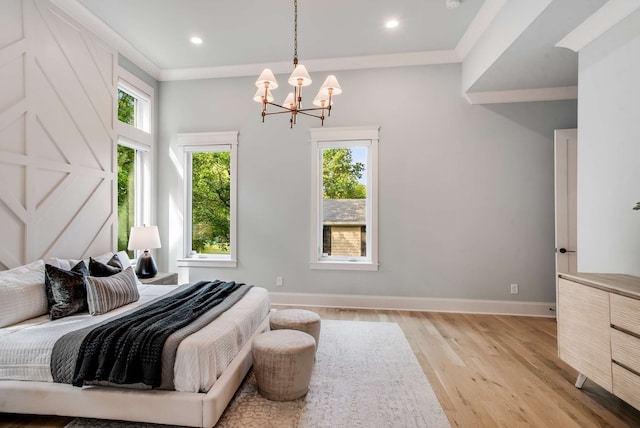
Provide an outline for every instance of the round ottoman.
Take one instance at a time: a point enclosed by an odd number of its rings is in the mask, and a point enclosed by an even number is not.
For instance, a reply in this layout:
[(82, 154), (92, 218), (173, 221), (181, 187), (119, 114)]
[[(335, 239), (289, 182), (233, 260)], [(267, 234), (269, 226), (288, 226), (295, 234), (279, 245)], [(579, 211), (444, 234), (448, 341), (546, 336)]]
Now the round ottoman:
[(267, 399), (277, 401), (288, 401), (298, 399), (307, 393), (314, 363), (315, 347), (315, 341), (313, 337), (305, 333), (294, 330), (276, 330), (263, 333), (255, 338), (252, 344), (253, 363), (256, 380), (260, 394)]
[(316, 344), (316, 350), (319, 342), (321, 323), (321, 317), (316, 313), (308, 310), (294, 309), (283, 309), (275, 312), (270, 319), (270, 326), (271, 330), (289, 329), (301, 331), (309, 334), (314, 337)]

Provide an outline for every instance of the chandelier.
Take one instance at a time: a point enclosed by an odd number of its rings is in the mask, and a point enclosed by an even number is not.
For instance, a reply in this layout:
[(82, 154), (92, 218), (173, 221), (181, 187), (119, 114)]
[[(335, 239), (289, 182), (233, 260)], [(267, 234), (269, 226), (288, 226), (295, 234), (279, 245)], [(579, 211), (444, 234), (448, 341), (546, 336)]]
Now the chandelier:
[[(293, 87), (293, 91), (288, 94), (282, 105), (273, 102), (272, 90), (277, 88), (278, 84), (272, 71), (268, 68), (264, 69), (255, 83), (258, 88), (253, 100), (262, 103), (262, 122), (264, 123), (266, 116), (277, 114), (290, 114), (290, 128), (296, 123), (298, 114), (319, 118), (323, 126), (326, 112), (330, 117), (333, 101), (332, 97), (341, 93), (342, 91), (335, 75), (328, 75), (312, 103), (317, 107), (302, 108), (302, 88), (311, 84), (312, 80), (304, 65), (298, 64), (297, 45), (297, 0), (294, 0), (294, 51), (293, 60), (294, 70), (288, 79), (288, 83)], [(267, 111), (268, 106), (276, 107), (276, 111)]]

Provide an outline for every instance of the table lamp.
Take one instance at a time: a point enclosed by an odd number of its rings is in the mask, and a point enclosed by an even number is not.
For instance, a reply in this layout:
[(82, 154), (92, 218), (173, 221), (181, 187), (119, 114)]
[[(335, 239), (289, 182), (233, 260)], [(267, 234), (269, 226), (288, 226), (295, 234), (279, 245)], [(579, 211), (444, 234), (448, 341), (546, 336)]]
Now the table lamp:
[(128, 246), (128, 250), (144, 250), (137, 261), (136, 273), (139, 278), (153, 278), (157, 273), (157, 266), (149, 250), (152, 249), (161, 248), (161, 244), (157, 226), (142, 226), (140, 227), (132, 227), (130, 234)]

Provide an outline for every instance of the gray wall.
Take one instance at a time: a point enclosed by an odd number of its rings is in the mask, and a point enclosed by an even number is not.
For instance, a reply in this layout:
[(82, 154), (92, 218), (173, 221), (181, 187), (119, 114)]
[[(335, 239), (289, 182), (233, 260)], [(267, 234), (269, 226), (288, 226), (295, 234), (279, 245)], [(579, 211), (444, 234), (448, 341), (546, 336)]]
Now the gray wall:
[(637, 11), (581, 51), (579, 58), (579, 104), (578, 165), (578, 270), (587, 272), (623, 273), (640, 276), (640, 213), (631, 209), (640, 199), (640, 108), (637, 103), (640, 98), (640, 11)]
[(157, 95), (158, 87), (158, 81), (151, 76), (127, 58), (120, 53), (118, 56), (118, 65), (119, 65), (142, 80), (150, 86), (154, 88)]
[[(471, 106), (460, 96), (461, 65), (442, 65), (338, 72), (344, 93), (336, 99), (334, 114), (324, 126), (380, 125), (379, 272), (318, 271), (309, 269), (310, 205), (310, 146), (307, 128), (320, 126), (317, 121), (302, 117), (292, 131), (286, 117), (269, 117), (266, 123), (260, 123), (260, 105), (252, 101), (254, 77), (160, 83), (159, 126), (158, 223), (162, 232), (163, 247), (157, 257), (162, 266), (176, 271), (176, 258), (181, 257), (181, 217), (183, 194), (180, 158), (176, 158), (176, 133), (239, 130), (239, 166), (238, 269), (191, 269), (190, 280), (219, 278), (238, 280), (266, 287), (272, 291), (335, 294), (409, 296), (554, 302), (555, 298), (554, 268), (553, 129), (576, 127), (576, 101)], [(275, 93), (278, 100), (286, 95), (286, 76), (277, 76), (282, 85)], [(509, 283), (520, 283), (520, 295), (510, 296)], [(275, 276), (283, 275), (285, 287), (275, 288)], [(314, 89), (325, 75), (315, 73)]]

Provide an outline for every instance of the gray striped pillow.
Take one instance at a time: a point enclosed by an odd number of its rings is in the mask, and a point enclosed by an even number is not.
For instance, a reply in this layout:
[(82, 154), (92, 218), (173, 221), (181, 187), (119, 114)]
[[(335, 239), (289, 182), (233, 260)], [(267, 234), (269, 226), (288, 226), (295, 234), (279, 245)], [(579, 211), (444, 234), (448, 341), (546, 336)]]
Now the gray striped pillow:
[(102, 314), (139, 299), (139, 292), (136, 283), (136, 276), (132, 267), (129, 267), (123, 271), (108, 277), (98, 277), (86, 276), (87, 300), (90, 315), (97, 315)]

